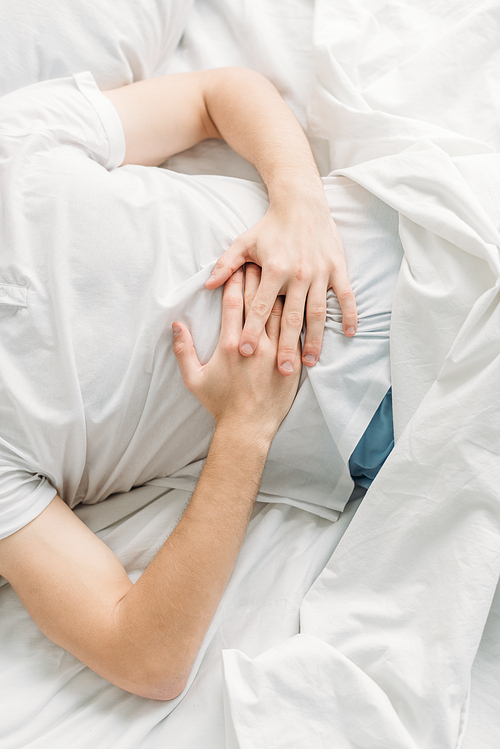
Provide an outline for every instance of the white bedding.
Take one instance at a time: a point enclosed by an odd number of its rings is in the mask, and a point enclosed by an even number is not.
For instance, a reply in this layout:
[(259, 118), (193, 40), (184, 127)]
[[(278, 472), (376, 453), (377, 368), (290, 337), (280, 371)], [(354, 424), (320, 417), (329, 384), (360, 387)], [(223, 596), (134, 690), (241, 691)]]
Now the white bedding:
[[(0, 747), (117, 746), (121, 748), (244, 749), (309, 747), (357, 749), (494, 749), (500, 734), (500, 663), (499, 598), (495, 598), (500, 556), (499, 329), (500, 161), (498, 156), (500, 100), (498, 38), (500, 15), (497, 2), (420, 2), (417, 7), (395, 0), (383, 3), (288, 0), (197, 0), (175, 58), (156, 72), (233, 64), (254, 66), (275, 81), (305, 125), (324, 174), (336, 168), (398, 211), (400, 236), (406, 255), (393, 311), (391, 354), (397, 445), (329, 562), (357, 504), (352, 502), (336, 524), (289, 505), (258, 504), (236, 570), (203, 645), (184, 696), (165, 704), (130, 696), (105, 682), (39, 634), (8, 585), (0, 591), (0, 685), (4, 715), (0, 727)], [(184, 508), (190, 492), (153, 485), (78, 512), (116, 551), (135, 580)], [(252, 176), (245, 165), (222, 146), (208, 142), (168, 164), (181, 171)]]
[[(368, 492), (346, 536), (301, 605), (301, 634), (250, 661), (246, 654), (229, 651), (224, 658), (230, 712), (241, 747), (257, 746), (270, 735), (272, 747), (300, 747), (305, 740), (304, 716), (328, 715), (307, 746), (385, 747), (399, 749), (456, 747), (463, 737), (468, 707), (471, 670), (498, 580), (500, 568), (499, 435), (500, 422), (496, 395), (500, 376), (499, 233), (492, 220), (499, 216), (485, 211), (474, 192), (484, 184), (484, 171), (479, 178), (476, 156), (458, 160), (465, 180), (449, 157), (434, 145), (425, 143), (399, 155), (345, 170), (398, 209), (405, 256), (392, 323), (393, 398), (401, 405), (396, 422), (400, 436), (393, 453)], [(470, 747), (492, 747), (499, 713), (492, 724), (477, 700), (483, 688), (481, 674), (472, 687), (479, 713), (471, 722)], [(491, 168), (488, 190), (500, 200), (500, 177)], [(299, 689), (310, 696), (299, 702)], [(259, 726), (252, 722), (258, 711)]]

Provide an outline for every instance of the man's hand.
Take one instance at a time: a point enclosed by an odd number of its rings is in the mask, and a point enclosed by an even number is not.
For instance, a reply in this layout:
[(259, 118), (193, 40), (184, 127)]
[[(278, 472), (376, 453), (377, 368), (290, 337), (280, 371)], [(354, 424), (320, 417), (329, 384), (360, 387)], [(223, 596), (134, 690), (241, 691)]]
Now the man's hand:
[(295, 354), (305, 315), (306, 333), (301, 359), (306, 366), (313, 366), (319, 359), (326, 316), (326, 293), (331, 287), (339, 300), (342, 312), (345, 336), (354, 336), (357, 325), (357, 316), (355, 299), (347, 274), (344, 251), (341, 238), (331, 216), (323, 194), (316, 193), (309, 202), (303, 196), (294, 202), (291, 198), (283, 205), (273, 204), (261, 221), (237, 239), (218, 261), (206, 286), (211, 289), (217, 288), (244, 262), (253, 262), (262, 267), (262, 277), (248, 311), (240, 341), (240, 353), (249, 357), (258, 347), (261, 336), (278, 295), (286, 295), (281, 325), (277, 361), (281, 374), (289, 375), (296, 371)]
[[(174, 349), (185, 385), (215, 418), (217, 427), (221, 426), (234, 425), (237, 431), (249, 430), (266, 444), (271, 440), (289, 409), (296, 394), (300, 372), (300, 348), (296, 340), (292, 358), (294, 376), (284, 379), (277, 369), (276, 358), (283, 306), (280, 296), (275, 300), (263, 328), (259, 346), (253, 357), (243, 357), (239, 351), (243, 322), (244, 305), (243, 292), (243, 269), (238, 269), (227, 281), (224, 289), (222, 322), (219, 343), (210, 361), (203, 366), (199, 362), (190, 333), (181, 322), (173, 323)], [(256, 265), (248, 265), (246, 269), (245, 304), (247, 311), (259, 284), (260, 272)]]
[[(186, 384), (216, 418), (216, 428), (203, 472), (183, 517), (137, 582), (133, 585), (118, 559), (57, 496), (37, 518), (11, 536), (0, 540), (0, 572), (13, 586), (35, 622), (46, 635), (112, 683), (141, 696), (164, 700), (175, 698), (184, 688), (194, 661), (231, 574), (248, 525), (272, 437), (291, 406), (298, 385), (300, 357), (297, 349), (294, 377), (283, 378), (277, 370), (276, 357), (282, 307), (280, 301), (275, 305), (261, 338), (259, 349), (253, 357), (243, 358), (238, 350), (243, 315), (242, 270), (230, 278), (224, 291), (221, 336), (213, 357), (205, 366), (200, 365), (189, 333), (182, 323), (176, 323), (175, 352)], [(255, 266), (247, 271), (247, 291), (251, 297), (259, 283), (259, 271)]]
[(206, 138), (221, 138), (256, 167), (268, 191), (271, 206), (265, 217), (254, 227), (240, 236), (218, 261), (214, 275), (206, 284), (211, 290), (220, 286), (245, 262), (254, 262), (262, 267), (262, 279), (246, 321), (240, 343), (240, 352), (247, 357), (255, 351), (277, 296), (286, 295), (278, 353), (279, 371), (286, 376), (295, 371), (294, 354), (305, 316), (307, 327), (302, 359), (305, 366), (313, 366), (319, 358), (326, 314), (326, 291), (331, 287), (339, 299), (343, 317), (343, 328), (346, 336), (354, 335), (357, 325), (356, 303), (347, 276), (342, 242), (330, 215), (319, 173), (305, 134), (293, 114), (270, 81), (254, 71), (240, 68), (223, 68), (161, 77), (105, 92), (117, 110), (123, 125), (126, 142), (125, 164), (161, 164), (173, 154), (188, 148)]

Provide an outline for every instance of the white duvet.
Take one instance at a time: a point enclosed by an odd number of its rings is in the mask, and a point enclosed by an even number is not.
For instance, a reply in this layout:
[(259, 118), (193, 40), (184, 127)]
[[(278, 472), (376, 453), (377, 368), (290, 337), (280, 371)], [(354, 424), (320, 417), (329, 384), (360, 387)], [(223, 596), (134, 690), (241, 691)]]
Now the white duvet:
[[(246, 63), (268, 74), (283, 91), (310, 134), (323, 174), (334, 168), (397, 210), (405, 258), (396, 293), (391, 332), (391, 359), (397, 445), (333, 554), (357, 506), (354, 501), (335, 524), (288, 505), (258, 504), (232, 579), (203, 645), (185, 694), (170, 703), (157, 703), (130, 696), (103, 681), (39, 634), (8, 585), (0, 591), (2, 717), (0, 747), (83, 747), (248, 749), (310, 747), (356, 749), (494, 749), (499, 735), (500, 612), (495, 594), (500, 568), (499, 262), (500, 196), (498, 53), (500, 10), (494, 2), (420, 2), (414, 7), (398, 0), (343, 2), (208, 0), (196, 3), (170, 70)], [(133, 579), (144, 569), (158, 544), (158, 527), (172, 528), (190, 495), (186, 491), (152, 485), (79, 513), (120, 555)], [(245, 166), (224, 149), (209, 142), (175, 160), (175, 169), (246, 176)]]
[[(499, 161), (479, 177), (476, 157), (457, 160), (457, 164), (433, 144), (424, 143), (400, 154), (350, 169), (348, 173), (398, 208), (405, 258), (393, 314), (392, 334), (393, 390), (399, 439), (391, 456), (368, 493), (335, 554), (306, 597), (300, 609), (301, 634), (254, 659), (233, 651), (224, 655), (229, 706), (241, 748), (265, 745), (264, 738), (273, 747), (303, 747), (306, 725), (315, 726), (306, 745), (395, 749), (456, 747), (463, 735), (468, 707), (472, 666), (494, 595), (500, 569), (499, 438), (500, 420), (497, 394), (500, 375), (499, 234), (492, 220), (499, 218), (477, 199), (486, 182), (492, 198), (500, 199)], [(482, 736), (493, 730), (483, 711), (471, 746), (495, 746)], [(251, 717), (258, 711), (258, 727)], [(476, 686), (480, 695), (481, 673)]]

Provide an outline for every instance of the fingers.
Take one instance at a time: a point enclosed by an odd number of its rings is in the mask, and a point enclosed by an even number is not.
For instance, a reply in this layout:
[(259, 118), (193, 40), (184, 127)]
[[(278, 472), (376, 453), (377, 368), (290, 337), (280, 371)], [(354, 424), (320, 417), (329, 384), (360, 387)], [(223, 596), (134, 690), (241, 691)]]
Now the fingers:
[(272, 309), (266, 325), (266, 331), (270, 340), (277, 345), (280, 336), (281, 324), (284, 302), (284, 297), (278, 296)]
[(178, 322), (174, 322), (172, 326), (172, 330), (174, 338), (173, 350), (177, 360), (183, 381), (187, 389), (193, 392), (196, 388), (199, 381), (202, 368), (194, 348), (193, 340), (191, 335), (183, 323)]
[(328, 288), (332, 288), (338, 299), (341, 309), (344, 334), (349, 337), (355, 336), (357, 328), (358, 320), (356, 303), (354, 294), (347, 275), (347, 271), (345, 265), (337, 268), (332, 274)]
[(227, 345), (233, 344), (237, 349), (243, 326), (243, 271), (240, 267), (226, 282), (224, 288), (222, 304), (222, 315), (220, 341)]
[(219, 287), (229, 279), (231, 275), (247, 261), (250, 257), (247, 250), (247, 244), (241, 234), (217, 261), (210, 277), (204, 286), (209, 289), (214, 289)]
[(280, 291), (282, 282), (282, 278), (268, 270), (267, 274), (263, 274), (252, 302), (247, 312), (244, 326), (240, 341), (240, 351), (242, 355), (247, 356), (251, 355), (256, 349), (260, 336), (266, 324), (276, 299)]
[(281, 373), (285, 375), (293, 374), (298, 343), (303, 323), (305, 305), (307, 289), (302, 285), (294, 285), (288, 289), (285, 299), (281, 323), (281, 331), (277, 357), (278, 367)]
[(244, 303), (245, 316), (248, 315), (260, 283), (261, 275), (261, 269), (256, 265), (252, 263), (247, 263), (245, 266), (245, 280)]
[(327, 290), (324, 283), (318, 283), (312, 285), (308, 294), (306, 306), (306, 333), (302, 355), (303, 363), (307, 366), (314, 366), (318, 360), (321, 352), (322, 341), (326, 316), (326, 296)]

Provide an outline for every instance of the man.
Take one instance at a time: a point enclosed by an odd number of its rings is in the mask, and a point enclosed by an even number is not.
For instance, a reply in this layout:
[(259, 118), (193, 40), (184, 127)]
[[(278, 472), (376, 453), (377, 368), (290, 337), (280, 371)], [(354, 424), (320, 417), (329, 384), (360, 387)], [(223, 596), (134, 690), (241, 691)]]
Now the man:
[[(296, 392), (301, 362), (297, 345), (305, 314), (307, 328), (301, 363), (314, 367), (320, 354), (328, 288), (333, 288), (340, 302), (345, 336), (355, 335), (357, 320), (354, 298), (347, 276), (343, 252), (306, 139), (295, 119), (270, 83), (252, 71), (226, 69), (159, 78), (101, 94), (89, 73), (42, 84), (5, 96), (0, 105), (3, 194), (1, 334), (0, 569), (44, 633), (112, 683), (147, 698), (170, 699), (180, 693), (228, 579), (241, 544), (271, 441)], [(138, 209), (140, 237), (157, 219), (156, 196), (134, 183), (134, 169), (109, 171), (122, 164), (157, 165), (204, 138), (222, 138), (257, 167), (267, 188), (271, 207), (254, 227), (244, 232), (221, 257), (205, 287), (213, 290), (225, 283), (220, 343), (207, 364), (199, 364), (188, 329), (178, 320), (173, 323), (174, 349), (185, 384), (214, 417), (216, 426), (203, 473), (184, 516), (140, 579), (133, 586), (116, 556), (68, 509), (79, 501), (98, 501), (125, 484), (139, 484), (169, 470), (169, 452), (157, 433), (145, 431), (143, 414), (161, 412), (162, 389), (155, 387), (162, 369), (155, 340), (145, 354), (135, 355), (154, 321), (141, 313), (148, 297), (135, 281), (148, 277), (148, 261), (158, 236), (144, 237), (144, 249), (120, 234), (122, 210)], [(137, 190), (125, 208), (112, 197), (131, 182)], [(241, 265), (251, 262), (261, 266), (247, 266), (244, 326)], [(157, 447), (154, 459), (145, 458), (152, 443)]]

